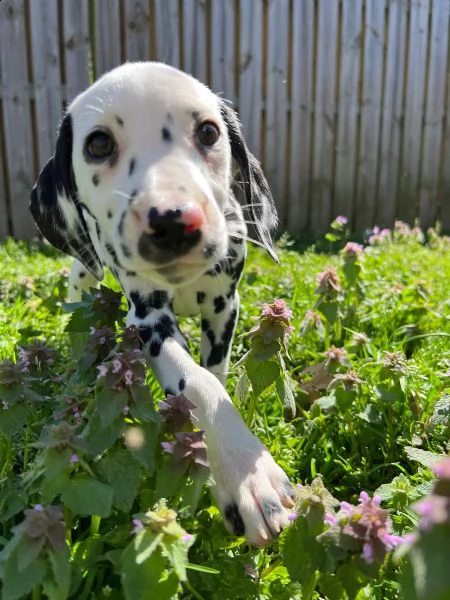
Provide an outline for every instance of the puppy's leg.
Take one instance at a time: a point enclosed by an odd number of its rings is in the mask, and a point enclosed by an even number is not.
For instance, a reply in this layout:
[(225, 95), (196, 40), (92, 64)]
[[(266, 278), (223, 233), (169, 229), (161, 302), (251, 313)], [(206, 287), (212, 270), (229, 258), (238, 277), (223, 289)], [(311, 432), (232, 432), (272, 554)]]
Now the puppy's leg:
[(92, 287), (98, 287), (99, 283), (77, 259), (72, 264), (69, 280), (68, 298), (70, 302), (77, 302), (81, 300), (83, 291), (87, 291)]
[(202, 365), (215, 375), (222, 384), (225, 384), (227, 376), (233, 337), (239, 313), (239, 294), (236, 291), (230, 299), (225, 296), (219, 296), (219, 302), (214, 302), (214, 298), (206, 298), (204, 304), (202, 304), (202, 316), (201, 327), (202, 331), (201, 342), (201, 357)]
[(126, 324), (140, 327), (144, 355), (162, 387), (176, 394), (183, 392), (196, 407), (192, 412), (193, 423), (205, 432), (210, 467), (214, 481), (213, 492), (227, 524), (228, 529), (237, 535), (245, 535), (250, 543), (257, 545), (265, 544), (275, 537), (288, 522), (288, 508), (292, 506), (292, 487), (285, 473), (274, 461), (262, 443), (249, 431), (220, 382), (214, 375), (196, 364), (189, 354), (171, 308), (171, 300), (166, 292), (138, 293), (134, 291), (127, 295), (130, 305)]

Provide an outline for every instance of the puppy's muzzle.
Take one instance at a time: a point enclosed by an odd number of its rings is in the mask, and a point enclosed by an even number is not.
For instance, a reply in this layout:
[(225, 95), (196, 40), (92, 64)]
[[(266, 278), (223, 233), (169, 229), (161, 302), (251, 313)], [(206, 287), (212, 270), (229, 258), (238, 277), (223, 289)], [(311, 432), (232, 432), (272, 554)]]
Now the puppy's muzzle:
[(142, 257), (148, 260), (153, 260), (156, 254), (168, 261), (185, 255), (200, 242), (202, 235), (201, 229), (204, 222), (204, 216), (200, 208), (193, 206), (188, 206), (160, 211), (155, 207), (151, 208), (148, 214), (148, 231), (142, 234), (138, 243), (138, 250)]

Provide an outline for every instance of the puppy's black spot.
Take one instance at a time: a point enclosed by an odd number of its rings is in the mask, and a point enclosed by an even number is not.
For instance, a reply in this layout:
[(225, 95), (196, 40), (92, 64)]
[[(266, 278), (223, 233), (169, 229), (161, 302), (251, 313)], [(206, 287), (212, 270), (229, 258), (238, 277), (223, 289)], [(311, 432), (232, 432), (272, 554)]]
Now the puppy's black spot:
[(136, 277), (137, 273), (134, 271), (127, 271), (126, 274), (127, 277)]
[(95, 223), (96, 231), (99, 241), (101, 236), (101, 231), (99, 223), (97, 221)]
[(163, 140), (166, 142), (171, 142), (172, 140), (172, 135), (170, 131), (167, 127), (164, 126), (161, 131), (161, 135)]
[(108, 220), (109, 218), (110, 220), (113, 216), (112, 210), (111, 212), (110, 209), (107, 213)]
[(293, 485), (289, 482), (291, 481), (285, 481), (283, 485), (283, 487), (285, 495), (293, 499), (295, 498), (295, 494)]
[(170, 395), (174, 396), (176, 395), (173, 390), (169, 387), (168, 387), (166, 388), (165, 388), (164, 392), (166, 396)]
[(209, 258), (213, 255), (217, 247), (215, 243), (210, 243), (204, 248), (203, 253), (204, 257), (208, 259)]
[(155, 333), (158, 333), (161, 341), (162, 342), (169, 337), (173, 337), (175, 333), (175, 329), (173, 321), (169, 315), (162, 315), (159, 321), (154, 324), (154, 329)]
[(225, 519), (229, 522), (232, 528), (233, 532), (236, 536), (243, 536), (245, 533), (245, 526), (236, 503), (232, 503), (225, 506), (224, 515)]
[(79, 289), (77, 285), (74, 285), (74, 289), (77, 291)]
[(198, 304), (202, 304), (204, 302), (206, 295), (204, 292), (197, 292), (197, 302)]
[(126, 211), (123, 211), (118, 225), (118, 233), (121, 238), (123, 236), (124, 222), (126, 215)]
[(136, 163), (136, 159), (133, 157), (132, 157), (129, 164), (129, 175), (130, 177), (133, 173), (135, 168)]
[(280, 504), (272, 500), (266, 499), (263, 502), (263, 510), (266, 515), (271, 516), (275, 515), (280, 513), (282, 509)]
[(150, 326), (144, 326), (139, 328), (139, 334), (141, 339), (144, 344), (148, 343), (151, 338), (153, 334), (153, 328)]
[(192, 111), (191, 116), (192, 114), (192, 118), (196, 121), (198, 121), (200, 116), (200, 113), (197, 111)]
[(122, 118), (116, 115), (115, 118), (115, 119), (119, 126), (123, 126), (124, 124), (124, 122)]
[(204, 318), (201, 322), (201, 327), (202, 331), (206, 332), (210, 328), (210, 324), (209, 320)]
[(225, 350), (223, 344), (216, 344), (212, 346), (211, 351), (208, 357), (207, 362), (207, 367), (211, 367), (216, 365), (220, 363), (223, 359)]
[(132, 253), (128, 246), (126, 244), (122, 243), (121, 246), (122, 251), (125, 257), (130, 258), (132, 255)]
[(86, 276), (86, 272), (82, 271), (79, 274), (79, 278), (82, 279)]
[(178, 387), (180, 392), (184, 390), (185, 386), (185, 380), (186, 379), (182, 378), (179, 380)]
[(92, 177), (92, 182), (94, 186), (98, 186), (99, 182), (100, 182), (100, 178), (98, 174), (94, 174)]
[(167, 292), (160, 290), (156, 290), (149, 294), (148, 300), (151, 307), (157, 309), (161, 309), (169, 304), (169, 298)]
[(214, 302), (215, 308), (214, 310), (216, 314), (217, 314), (223, 311), (226, 305), (226, 303), (224, 297), (220, 295), (214, 298)]
[(150, 311), (150, 308), (148, 302), (137, 290), (133, 290), (130, 294), (131, 301), (132, 301), (135, 308), (135, 314), (136, 318), (143, 319), (147, 316)]
[(230, 239), (231, 242), (236, 245), (242, 245), (244, 241), (242, 238), (238, 238), (238, 237), (231, 236)]
[(138, 194), (138, 190), (136, 189), (134, 189), (131, 193), (129, 199), (129, 204), (131, 203)]
[(237, 316), (237, 311), (234, 309), (230, 314), (229, 318), (225, 324), (224, 331), (221, 337), (221, 342), (216, 343), (214, 333), (212, 330), (207, 331), (206, 334), (211, 344), (211, 350), (206, 365), (210, 367), (217, 365), (223, 360), (227, 353), (232, 337)]
[(149, 349), (150, 355), (153, 357), (158, 357), (160, 353), (161, 349), (161, 344), (159, 341), (155, 341), (151, 343)]

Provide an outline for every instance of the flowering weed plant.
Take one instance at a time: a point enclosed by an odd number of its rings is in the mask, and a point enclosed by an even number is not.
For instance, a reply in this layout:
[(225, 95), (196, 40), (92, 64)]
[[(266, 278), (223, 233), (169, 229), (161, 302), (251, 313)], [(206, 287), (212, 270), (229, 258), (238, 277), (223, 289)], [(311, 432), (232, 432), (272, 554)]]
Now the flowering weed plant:
[[(137, 328), (124, 329), (125, 301), (113, 283), (87, 294), (79, 304), (65, 305), (68, 263), (47, 247), (9, 242), (0, 247), (3, 276), (0, 286), (0, 595), (5, 600), (50, 598), (99, 600), (192, 599), (355, 600), (359, 599), (442, 600), (450, 597), (450, 440), (450, 244), (437, 228), (425, 232), (398, 222), (392, 230), (372, 229), (364, 245), (350, 241), (347, 219), (339, 216), (326, 239), (335, 253), (295, 252), (285, 240), (280, 251), (281, 265), (274, 265), (256, 249), (241, 285), (241, 314), (227, 387), (243, 416), (297, 486), (289, 525), (269, 548), (255, 549), (228, 534), (210, 495), (207, 448), (202, 434), (189, 419), (196, 400), (182, 395), (165, 397), (143, 362)], [(182, 325), (196, 343), (200, 336), (199, 323), (189, 319)]]

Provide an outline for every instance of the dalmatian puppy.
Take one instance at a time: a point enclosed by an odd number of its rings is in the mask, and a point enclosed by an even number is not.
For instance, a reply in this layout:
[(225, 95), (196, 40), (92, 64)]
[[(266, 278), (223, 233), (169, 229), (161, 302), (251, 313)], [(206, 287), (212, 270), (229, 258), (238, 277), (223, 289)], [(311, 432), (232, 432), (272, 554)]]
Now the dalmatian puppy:
[[(196, 407), (192, 412), (193, 422), (205, 432), (215, 497), (228, 529), (257, 546), (270, 542), (288, 522), (288, 510), (293, 504), (292, 484), (261, 442), (247, 428), (224, 388), (234, 330), (239, 308), (237, 286), (244, 265), (247, 233), (243, 212), (232, 191), (232, 160), (240, 169), (245, 197), (258, 240), (276, 260), (271, 234), (276, 225), (276, 215), (271, 194), (259, 163), (247, 148), (237, 115), (218, 97), (193, 77), (160, 62), (125, 63), (102, 77), (71, 103), (60, 125), (54, 156), (45, 165), (31, 193), (31, 211), (40, 231), (54, 246), (76, 258), (71, 274), (70, 285), (72, 301), (103, 278), (103, 266), (107, 266), (121, 284), (129, 304), (127, 324), (139, 327), (144, 356), (166, 394), (184, 393)], [(202, 319), (201, 366), (192, 360), (174, 315), (200, 314)]]

